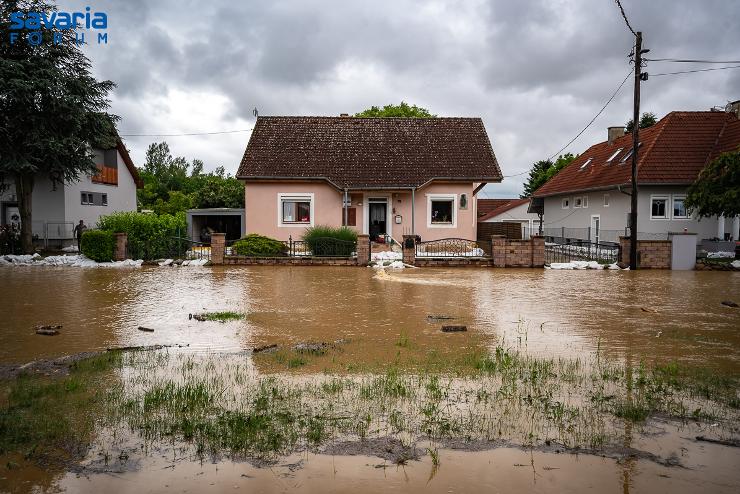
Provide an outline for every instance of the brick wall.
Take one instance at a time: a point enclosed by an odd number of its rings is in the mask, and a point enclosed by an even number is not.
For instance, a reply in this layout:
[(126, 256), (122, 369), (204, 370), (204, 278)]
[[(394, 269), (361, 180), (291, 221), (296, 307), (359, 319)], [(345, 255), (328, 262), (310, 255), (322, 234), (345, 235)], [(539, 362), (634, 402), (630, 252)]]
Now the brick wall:
[(364, 265), (367, 263), (359, 263), (357, 259), (351, 258), (309, 257), (311, 256), (295, 257), (269, 257), (263, 258), (240, 256), (224, 256), (223, 263), (229, 265), (274, 265), (289, 266), (293, 265), (304, 266), (353, 266)]
[[(671, 240), (637, 240), (638, 267), (642, 269), (671, 269), (672, 248), (672, 244)], [(621, 262), (628, 265), (630, 260), (630, 237), (620, 237), (619, 240), (621, 251)]]
[(500, 235), (493, 235), (491, 239), (493, 263), (494, 267), (543, 267), (545, 258), (545, 245), (543, 237), (533, 237), (529, 240), (524, 240), (508, 239)]
[(225, 246), (225, 233), (211, 233), (211, 264), (224, 264)]
[(114, 255), (114, 261), (120, 261), (127, 259), (127, 233), (114, 233), (115, 240)]
[(357, 263), (361, 264), (365, 264), (369, 263), (370, 259), (370, 248), (369, 235), (365, 234), (359, 234), (357, 240)]

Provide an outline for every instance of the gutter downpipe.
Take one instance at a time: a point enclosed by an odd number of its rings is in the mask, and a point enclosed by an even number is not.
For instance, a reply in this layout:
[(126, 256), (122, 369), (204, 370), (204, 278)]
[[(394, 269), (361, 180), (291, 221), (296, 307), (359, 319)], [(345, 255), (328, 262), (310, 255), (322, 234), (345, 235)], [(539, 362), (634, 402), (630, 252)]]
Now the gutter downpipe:
[(415, 236), (416, 235), (415, 230), (415, 188), (412, 187), (411, 190), (412, 197), (411, 220), (411, 226), (412, 230), (411, 234)]
[(346, 186), (344, 189), (343, 205), (343, 209), (344, 217), (343, 226), (347, 226), (348, 220), (348, 209), (347, 202), (348, 194)]

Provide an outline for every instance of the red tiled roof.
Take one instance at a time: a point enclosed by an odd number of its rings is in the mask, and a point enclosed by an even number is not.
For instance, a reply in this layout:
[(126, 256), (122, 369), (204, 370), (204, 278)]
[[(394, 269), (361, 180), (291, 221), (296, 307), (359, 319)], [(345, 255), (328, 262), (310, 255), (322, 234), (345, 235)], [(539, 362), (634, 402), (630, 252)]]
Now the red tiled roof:
[(244, 154), (236, 178), (249, 180), (324, 179), (339, 188), (388, 187), (415, 187), (436, 179), (482, 182), (501, 182), (502, 176), (481, 118), (367, 118), (345, 117), (259, 117)]
[(529, 203), (530, 199), (528, 198), (524, 198), (522, 199), (512, 199), (496, 208), (488, 212), (482, 216), (478, 218), (478, 222), (483, 221), (499, 215), (503, 213), (521, 205)]
[(514, 198), (505, 198), (501, 199), (477, 199), (477, 206), (478, 216), (482, 216), (487, 213), (516, 199)]
[[(732, 113), (707, 111), (703, 112), (671, 112), (651, 127), (640, 131), (640, 145), (638, 157), (638, 182), (644, 184), (690, 184), (696, 179), (700, 171), (720, 153), (740, 148), (740, 120)], [(632, 148), (632, 134), (617, 138), (612, 145), (605, 141), (592, 146), (545, 184), (534, 192), (534, 197), (541, 197), (579, 191), (631, 184), (631, 159), (621, 161)], [(619, 148), (623, 148), (611, 161), (606, 162)], [(582, 166), (590, 159), (589, 165)]]

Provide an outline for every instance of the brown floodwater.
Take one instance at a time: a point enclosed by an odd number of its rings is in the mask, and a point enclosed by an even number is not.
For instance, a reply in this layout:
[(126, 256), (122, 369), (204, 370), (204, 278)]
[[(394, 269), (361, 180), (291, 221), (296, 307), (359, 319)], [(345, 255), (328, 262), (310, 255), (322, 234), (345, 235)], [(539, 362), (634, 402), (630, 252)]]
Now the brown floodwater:
[[(575, 357), (597, 350), (628, 362), (673, 360), (707, 365), (726, 372), (740, 371), (740, 311), (719, 304), (724, 300), (740, 300), (740, 274), (727, 272), (499, 270), (485, 269), (409, 269), (380, 276), (371, 268), (309, 267), (82, 269), (44, 267), (0, 267), (0, 363), (21, 363), (35, 359), (113, 347), (159, 344), (187, 345), (188, 352), (231, 352), (274, 343), (282, 345), (309, 341), (330, 342), (340, 339), (352, 340), (341, 357), (350, 363), (383, 362), (396, 353), (399, 337), (407, 338), (419, 352), (431, 350), (448, 353), (480, 336), (538, 355)], [(221, 309), (246, 313), (244, 320), (223, 323), (190, 321), (188, 314)], [(61, 334), (53, 337), (34, 335), (35, 325), (62, 324)], [(468, 334), (441, 334), (441, 324), (465, 324)], [(429, 320), (429, 315), (455, 318), (449, 321)], [(154, 332), (137, 331), (138, 325), (153, 328)]]
[[(488, 269), (418, 269), (379, 273), (367, 267), (262, 267), (87, 269), (43, 267), (0, 267), (0, 365), (116, 347), (173, 345), (169, 364), (153, 355), (148, 362), (162, 362), (162, 369), (124, 369), (115, 380), (130, 395), (171, 376), (184, 380), (186, 367), (198, 375), (224, 375), (233, 364), (245, 366), (225, 388), (232, 391), (237, 381), (274, 372), (291, 383), (321, 382), (324, 370), (356, 372), (367, 381), (364, 371), (397, 360), (434, 353), (442, 358), (473, 348), (487, 349), (500, 345), (537, 356), (579, 358), (597, 353), (627, 364), (675, 361), (705, 367), (734, 376), (740, 375), (740, 311), (719, 304), (724, 300), (740, 301), (740, 274), (723, 272), (498, 270)], [(555, 492), (653, 492), (738, 492), (738, 449), (692, 440), (696, 435), (712, 433), (714, 424), (676, 424), (658, 421), (637, 432), (620, 422), (603, 426), (623, 432), (625, 446), (666, 458), (675, 456), (683, 467), (668, 466), (626, 454), (616, 458), (511, 448), (461, 451), (440, 445), (438, 466), (429, 453), (402, 466), (364, 455), (292, 454), (265, 468), (245, 462), (199, 460), (192, 455), (148, 454), (133, 457), (121, 471), (73, 473), (34, 466), (19, 456), (0, 456), (3, 464), (18, 464), (21, 468), (0, 467), (0, 492), (360, 492)], [(290, 370), (273, 358), (252, 358), (249, 349), (276, 343), (282, 348), (302, 342), (337, 342), (337, 352)], [(140, 440), (123, 422), (114, 434), (103, 429), (82, 463), (99, 466), (102, 451), (117, 453)], [(196, 321), (188, 315), (208, 311), (234, 311), (246, 314), (244, 319), (222, 323)], [(35, 335), (35, 326), (61, 323), (61, 334), (51, 337)], [(467, 325), (466, 333), (442, 333), (442, 324)], [(151, 332), (138, 331), (139, 326), (155, 329)]]

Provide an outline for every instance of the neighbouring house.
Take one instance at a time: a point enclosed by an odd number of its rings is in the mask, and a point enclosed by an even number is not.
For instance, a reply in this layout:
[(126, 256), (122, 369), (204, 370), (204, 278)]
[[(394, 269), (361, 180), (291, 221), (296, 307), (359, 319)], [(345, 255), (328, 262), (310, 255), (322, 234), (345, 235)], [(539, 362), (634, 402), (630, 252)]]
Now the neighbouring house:
[[(727, 111), (673, 111), (651, 127), (640, 131), (638, 162), (638, 206), (637, 239), (667, 239), (669, 233), (684, 232), (697, 233), (697, 242), (707, 239), (738, 240), (740, 218), (713, 217), (700, 219), (688, 211), (684, 203), (688, 186), (694, 182), (702, 169), (723, 152), (738, 150), (740, 146), (740, 101), (728, 105)], [(562, 241), (586, 240), (604, 242), (617, 242), (619, 236), (628, 235), (631, 181), (632, 134), (625, 134), (624, 127), (609, 127), (607, 140), (590, 147), (533, 194), (532, 212), (543, 211), (543, 233), (549, 240)]]
[[(137, 211), (136, 189), (144, 186), (122, 141), (118, 140), (116, 147), (109, 149), (92, 149), (100, 172), (93, 176), (82, 176), (77, 182), (54, 185), (48, 176), (38, 175), (35, 180), (32, 198), (32, 230), (34, 241), (48, 247), (62, 247), (74, 244), (73, 228), (82, 219), (89, 228), (96, 226), (100, 216), (120, 211)], [(20, 218), (14, 180), (6, 176), (4, 186), (0, 192), (0, 208), (2, 225), (20, 223)]]
[[(539, 216), (536, 214), (528, 212), (530, 201), (529, 197), (521, 199), (496, 199), (492, 201), (499, 201), (497, 206), (489, 210), (478, 218), (478, 229), (484, 229), (489, 226), (513, 226), (517, 232), (511, 238), (528, 239), (533, 235), (538, 234)], [(486, 225), (488, 224), (504, 224), (502, 225)], [(480, 203), (485, 200), (479, 200)]]
[(246, 230), (251, 233), (258, 233), (282, 240), (300, 238), (306, 228), (317, 225), (348, 226), (378, 242), (394, 239), (399, 242), (404, 234), (417, 234), (424, 240), (451, 238), (475, 239), (477, 222), (477, 193), (486, 183), (501, 182), (502, 175), (481, 118), (362, 118), (342, 117), (258, 117), (236, 177), (245, 183)]
[(186, 211), (187, 236), (191, 240), (197, 242), (210, 243), (211, 233), (217, 232), (225, 234), (226, 241), (236, 240), (244, 236), (246, 232), (245, 223), (245, 210), (242, 208), (205, 208), (203, 209), (191, 209)]

